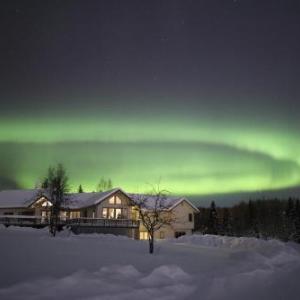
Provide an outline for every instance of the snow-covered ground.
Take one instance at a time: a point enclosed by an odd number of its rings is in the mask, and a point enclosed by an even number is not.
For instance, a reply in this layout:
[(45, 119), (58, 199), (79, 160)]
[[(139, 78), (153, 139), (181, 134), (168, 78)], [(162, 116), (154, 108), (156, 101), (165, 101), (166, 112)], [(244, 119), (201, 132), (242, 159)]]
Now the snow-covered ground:
[(300, 299), (300, 245), (283, 243), (274, 240), (266, 241), (249, 238), (236, 238), (198, 235), (182, 237), (176, 240), (156, 242), (156, 251), (154, 255), (148, 254), (147, 242), (109, 235), (74, 235), (64, 231), (54, 238), (50, 237), (47, 230), (38, 230), (26, 228), (0, 227), (0, 299), (6, 300), (15, 299), (28, 299), (32, 300), (43, 299), (87, 299), (91, 300), (102, 299), (108, 300), (137, 299), (141, 300), (156, 299), (166, 300), (181, 299), (201, 299), (205, 300), (228, 299), (257, 299)]

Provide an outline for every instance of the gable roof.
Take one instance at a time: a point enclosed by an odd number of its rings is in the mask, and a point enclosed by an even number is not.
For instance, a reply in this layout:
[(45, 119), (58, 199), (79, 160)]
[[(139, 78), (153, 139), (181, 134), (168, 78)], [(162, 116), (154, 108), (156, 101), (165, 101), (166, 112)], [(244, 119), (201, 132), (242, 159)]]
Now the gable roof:
[(30, 190), (8, 190), (0, 191), (0, 208), (27, 208), (43, 195), (43, 191), (39, 189), (34, 189)]
[(66, 195), (66, 199), (63, 205), (65, 208), (74, 209), (78, 209), (91, 206), (96, 205), (108, 198), (110, 196), (118, 192), (122, 193), (128, 197), (126, 193), (125, 193), (119, 188), (116, 188), (103, 192), (79, 193), (70, 193)]
[(187, 198), (183, 197), (184, 198), (181, 198), (178, 202), (173, 204), (169, 209), (170, 210), (171, 210), (181, 203), (182, 202), (184, 201), (188, 203), (195, 211), (199, 212), (199, 210), (194, 204), (190, 202)]
[[(167, 196), (162, 198), (158, 200), (162, 203), (160, 205), (162, 209), (172, 210), (174, 208), (179, 204), (184, 201), (185, 201), (198, 212), (199, 211), (197, 207), (192, 204), (189, 200), (184, 197), (173, 197)], [(145, 209), (154, 209), (156, 201), (157, 201), (157, 196), (154, 195), (140, 194), (129, 193), (128, 196), (136, 203), (142, 201)]]
[[(47, 191), (40, 189), (33, 189), (31, 190), (8, 190), (0, 192), (0, 208), (27, 208), (43, 196), (47, 198)], [(80, 193), (70, 193), (66, 194), (64, 203), (62, 203), (62, 207), (72, 209), (78, 209), (91, 206), (96, 205), (115, 193), (120, 192), (127, 196), (131, 200), (126, 193), (125, 193), (119, 188), (115, 188), (104, 192)]]

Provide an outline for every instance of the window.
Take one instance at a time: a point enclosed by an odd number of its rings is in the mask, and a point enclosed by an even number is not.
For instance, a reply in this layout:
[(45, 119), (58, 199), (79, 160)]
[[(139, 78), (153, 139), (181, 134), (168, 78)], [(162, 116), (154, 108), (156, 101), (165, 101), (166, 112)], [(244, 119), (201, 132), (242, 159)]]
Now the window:
[(70, 213), (70, 218), (80, 218), (80, 211), (73, 211), (71, 212)]
[(42, 207), (51, 207), (52, 205), (53, 204), (49, 201), (46, 201), (42, 203)]
[(121, 219), (126, 218), (126, 216), (127, 210), (122, 208), (113, 208), (109, 207), (111, 208), (103, 208), (102, 211), (102, 216), (103, 218), (116, 219)]
[(117, 196), (115, 196), (115, 204), (122, 204), (122, 203), (121, 199)]
[(61, 220), (64, 220), (64, 222), (67, 218), (67, 212), (66, 211), (62, 211), (61, 210), (60, 215)]
[(108, 218), (111, 219), (115, 218), (115, 209), (113, 208), (109, 208), (108, 211)]
[(165, 238), (165, 234), (164, 231), (160, 231), (160, 239), (164, 239)]
[(121, 219), (122, 217), (122, 210), (120, 208), (116, 208), (118, 209), (115, 209), (115, 216), (117, 219)]
[(118, 205), (122, 204), (122, 203), (121, 199), (117, 196), (112, 196), (114, 197), (109, 198), (109, 204), (117, 205), (116, 204)]
[(103, 208), (102, 211), (102, 216), (103, 218), (107, 218), (108, 214), (108, 209), (107, 208)]
[(190, 213), (188, 215), (189, 222), (192, 222), (193, 220), (193, 215), (194, 214)]
[(140, 234), (139, 238), (141, 239), (139, 240), (147, 240), (148, 238), (148, 232), (144, 231), (141, 231)]

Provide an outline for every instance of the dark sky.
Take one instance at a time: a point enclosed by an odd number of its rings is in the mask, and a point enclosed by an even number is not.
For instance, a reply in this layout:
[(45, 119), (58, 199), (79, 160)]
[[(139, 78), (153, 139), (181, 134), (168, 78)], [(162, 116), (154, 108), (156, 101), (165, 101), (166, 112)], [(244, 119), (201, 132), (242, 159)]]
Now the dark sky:
[[(293, 161), (298, 172), (299, 163), (300, 97), (300, 2), (287, 0), (277, 1), (252, 0), (162, 1), (54, 1), (3, 1), (0, 5), (0, 87), (2, 127), (0, 134), (2, 143), (21, 143), (42, 142), (33, 128), (38, 128), (31, 122), (41, 118), (45, 134), (53, 142), (64, 142), (72, 135), (72, 143), (86, 134), (88, 141), (111, 142), (108, 137), (116, 135), (115, 141), (156, 142), (155, 133), (160, 136), (159, 143), (167, 137), (181, 143), (186, 139), (190, 142), (212, 143), (235, 147), (242, 151), (258, 151), (259, 155), (270, 155), (271, 159)], [(246, 184), (243, 188), (225, 188), (220, 191), (238, 191), (262, 189), (263, 185)], [(175, 154), (172, 165), (177, 165), (176, 176), (187, 172), (184, 167), (178, 165), (178, 158)], [(65, 131), (58, 137), (54, 125), (60, 123)], [(300, 175), (292, 183), (284, 183), (284, 187), (300, 183)], [(123, 124), (129, 125), (124, 132), (118, 131)], [(129, 150), (125, 150), (117, 155), (126, 157)], [(6, 146), (9, 153), (17, 146)], [(268, 182), (266, 188), (278, 186)], [(76, 138), (78, 127), (83, 130)], [(55, 124), (51, 123), (51, 118), (57, 118)], [(184, 150), (188, 157), (191, 150)], [(98, 124), (98, 120), (104, 120), (102, 125)], [(202, 144), (198, 153), (203, 153)], [(157, 177), (164, 176), (161, 170)], [(27, 126), (32, 129), (23, 132)], [(137, 133), (137, 127), (144, 128)], [(53, 162), (52, 156), (46, 162)], [(201, 128), (206, 132), (198, 133)], [(196, 177), (200, 174), (188, 174)]]
[[(211, 108), (217, 105), (220, 109), (230, 106), (253, 108), (283, 110), (294, 115), (299, 110), (300, 44), (300, 1), (263, 1), (259, 0), (215, 1), (139, 1), (1, 1), (1, 89), (2, 97), (7, 100), (5, 108), (15, 110), (15, 104), (22, 107), (35, 106), (37, 102), (47, 107), (61, 101), (69, 105), (73, 101), (106, 106), (117, 106), (125, 100), (127, 105), (131, 108), (149, 103), (150, 95), (153, 107), (162, 102), (168, 107), (172, 101), (175, 105), (187, 100), (192, 107), (207, 106)], [(103, 95), (107, 100), (99, 99)]]

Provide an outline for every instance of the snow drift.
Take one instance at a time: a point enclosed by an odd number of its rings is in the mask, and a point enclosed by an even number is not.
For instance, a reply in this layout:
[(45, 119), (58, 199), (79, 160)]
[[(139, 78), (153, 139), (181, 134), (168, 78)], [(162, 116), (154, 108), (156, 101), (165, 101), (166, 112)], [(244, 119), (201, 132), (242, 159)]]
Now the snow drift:
[(240, 238), (205, 235), (184, 236), (179, 239), (157, 242), (155, 255), (149, 255), (146, 241), (135, 241), (128, 238), (109, 235), (74, 235), (64, 231), (54, 238), (50, 237), (47, 230), (41, 230), (0, 227), (1, 255), (0, 299), (10, 300), (25, 299), (70, 299), (74, 300), (85, 299), (91, 300), (102, 299), (106, 300), (149, 299), (169, 300), (192, 299), (215, 300), (252, 299), (262, 300), (287, 299), (295, 300), (299, 298), (300, 256), (299, 245), (272, 240), (266, 241), (253, 238)]

